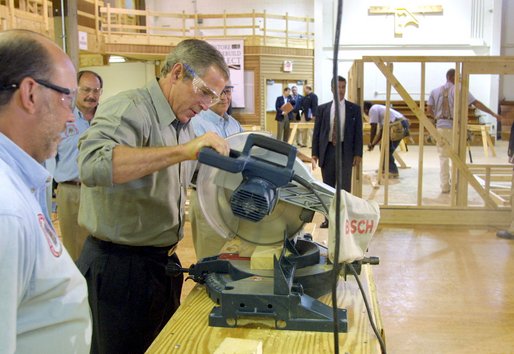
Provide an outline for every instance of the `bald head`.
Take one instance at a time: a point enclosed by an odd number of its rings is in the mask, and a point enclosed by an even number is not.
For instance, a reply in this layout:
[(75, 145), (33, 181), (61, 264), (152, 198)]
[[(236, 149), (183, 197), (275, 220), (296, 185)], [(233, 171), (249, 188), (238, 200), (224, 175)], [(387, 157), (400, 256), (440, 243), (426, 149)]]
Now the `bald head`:
[(61, 133), (65, 128), (67, 121), (73, 121), (73, 107), (77, 90), (76, 72), (72, 62), (66, 54), (51, 40), (37, 33), (26, 30), (8, 30), (0, 33), (0, 104), (0, 131), (40, 163), (55, 154)]
[(15, 90), (8, 88), (20, 83), (23, 78), (28, 76), (38, 78), (43, 78), (51, 73), (53, 66), (49, 48), (57, 46), (47, 38), (37, 33), (25, 30), (10, 30), (8, 31), (0, 32), (0, 58), (2, 58), (0, 65), (0, 85), (2, 88), (0, 91), (0, 107), (4, 106), (11, 98)]

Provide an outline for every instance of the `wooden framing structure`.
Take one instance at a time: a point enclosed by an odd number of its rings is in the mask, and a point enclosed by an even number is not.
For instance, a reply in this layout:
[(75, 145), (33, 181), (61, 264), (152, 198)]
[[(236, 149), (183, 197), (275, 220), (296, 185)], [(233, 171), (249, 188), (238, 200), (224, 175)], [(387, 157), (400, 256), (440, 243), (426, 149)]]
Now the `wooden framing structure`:
[(2, 0), (0, 3), (0, 30), (4, 30), (16, 28), (29, 29), (47, 36), (54, 39), (53, 6), (51, 1), (45, 0), (21, 0), (17, 1), (11, 0)]
[[(454, 114), (453, 145), (450, 154), (454, 177), (452, 183), (449, 206), (436, 207), (423, 204), (423, 155), (424, 143), (422, 138), (419, 143), (417, 195), (415, 205), (394, 205), (388, 201), (388, 184), (384, 184), (384, 201), (381, 206), (383, 222), (392, 223), (453, 224), (461, 224), (465, 219), (467, 224), (486, 225), (507, 225), (510, 221), (510, 208), (505, 208), (507, 194), (503, 191), (498, 195), (492, 185), (494, 180), (491, 176), (501, 174), (512, 165), (502, 165), (480, 166), (485, 172), (485, 179), (475, 175), (477, 165), (471, 169), (466, 163), (467, 118), (468, 104), (469, 76), (473, 74), (514, 74), (514, 57), (416, 57), (394, 56), (369, 56), (355, 62), (350, 72), (350, 86), (349, 93), (355, 102), (363, 103), (364, 63), (374, 63), (386, 80), (386, 106), (390, 107), (392, 88), (396, 91), (415, 114), (420, 124), (420, 136), (425, 128), (438, 142), (449, 143), (438, 134), (434, 125), (425, 114), (424, 100), (420, 100), (419, 106), (394, 74), (393, 69), (395, 63), (420, 63), (420, 97), (425, 97), (425, 86), (426, 64), (431, 63), (455, 63), (456, 75), (456, 86)], [(468, 205), (468, 186), (472, 187), (483, 201), (483, 205), (478, 207)], [(389, 117), (385, 117), (384, 139), (387, 139)], [(388, 158), (387, 150), (383, 155)]]

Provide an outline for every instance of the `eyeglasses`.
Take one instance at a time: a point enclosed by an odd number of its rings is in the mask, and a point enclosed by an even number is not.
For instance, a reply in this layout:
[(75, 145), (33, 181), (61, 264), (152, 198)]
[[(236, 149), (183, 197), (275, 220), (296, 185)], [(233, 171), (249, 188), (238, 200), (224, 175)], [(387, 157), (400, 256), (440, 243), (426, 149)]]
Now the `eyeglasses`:
[[(32, 79), (37, 83), (47, 88), (55, 91), (62, 94), (61, 101), (73, 111), (75, 106), (77, 90), (73, 89), (66, 88), (56, 85), (44, 80), (38, 79)], [(7, 84), (0, 87), (0, 91), (15, 90), (21, 86), (18, 84), (12, 84)]]
[(187, 72), (192, 76), (192, 80), (193, 88), (194, 92), (201, 97), (202, 102), (209, 107), (213, 106), (220, 100), (220, 96), (212, 89), (208, 87), (205, 83), (195, 72), (187, 63), (182, 63)]
[(223, 91), (220, 94), (220, 99), (224, 97), (222, 96), (228, 97), (226, 96), (231, 96), (232, 92), (233, 92), (233, 88), (231, 87), (225, 87)]
[(61, 101), (73, 111), (75, 104), (77, 91), (76, 89), (72, 90), (71, 89), (62, 87), (51, 83), (47, 81), (38, 79), (34, 79), (37, 83), (47, 88), (62, 94), (61, 99)]
[(99, 87), (95, 88), (85, 87), (79, 87), (79, 89), (78, 89), (81, 94), (90, 95), (88, 94), (98, 95), (102, 94), (103, 90), (103, 89)]

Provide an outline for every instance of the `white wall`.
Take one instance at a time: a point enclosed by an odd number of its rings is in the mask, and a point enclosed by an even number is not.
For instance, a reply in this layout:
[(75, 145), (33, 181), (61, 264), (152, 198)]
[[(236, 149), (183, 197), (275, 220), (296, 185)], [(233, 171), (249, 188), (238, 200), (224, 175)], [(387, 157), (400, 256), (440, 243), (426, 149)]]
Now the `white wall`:
[[(502, 39), (502, 44), (501, 55), (510, 56), (514, 56), (514, 27), (512, 24), (512, 20), (514, 17), (514, 1), (510, 0), (503, 0)], [(501, 101), (503, 99), (513, 101), (514, 99), (514, 75), (505, 75), (500, 81), (502, 84), (500, 88), (500, 92), (499, 97)]]
[[(491, 55), (491, 48), (501, 35), (496, 29), (498, 14), (502, 9), (502, 0), (441, 0), (436, 3), (443, 6), (443, 14), (413, 14), (419, 22), (419, 26), (409, 25), (405, 27), (402, 36), (394, 36), (394, 15), (374, 15), (367, 13), (370, 6), (412, 7), (434, 5), (434, 1), (403, 1), (345, 0), (343, 6), (340, 45), (338, 55), (338, 73), (346, 77), (354, 60), (367, 56), (383, 55), (400, 56), (464, 56)], [(316, 18), (323, 18), (323, 23), (316, 35), (316, 40), (323, 42), (322, 46), (316, 46), (315, 61), (316, 65), (315, 86), (322, 102), (332, 99), (329, 84), (332, 73), (334, 30), (337, 11), (337, 1), (316, 0), (315, 8), (322, 13)], [(475, 75), (470, 78), (470, 91), (485, 104), (496, 110), (498, 99), (498, 78), (491, 75)], [(373, 63), (366, 66), (364, 82), (364, 99), (385, 99), (385, 79)], [(419, 80), (420, 66), (406, 63), (395, 65), (394, 72), (408, 91), (417, 99), (421, 90)], [(428, 65), (425, 90), (427, 96), (432, 88), (444, 83), (446, 72), (454, 63)], [(514, 2), (503, 0), (504, 3), (509, 2), (509, 14)], [(392, 99), (400, 99), (399, 94), (393, 93)], [(508, 26), (506, 21), (502, 27)]]
[(154, 62), (129, 62), (127, 63), (115, 63), (105, 66), (84, 67), (80, 70), (91, 70), (97, 73), (102, 77), (104, 85), (103, 93), (100, 99), (100, 102), (105, 99), (114, 95), (122, 91), (142, 87), (154, 76)]

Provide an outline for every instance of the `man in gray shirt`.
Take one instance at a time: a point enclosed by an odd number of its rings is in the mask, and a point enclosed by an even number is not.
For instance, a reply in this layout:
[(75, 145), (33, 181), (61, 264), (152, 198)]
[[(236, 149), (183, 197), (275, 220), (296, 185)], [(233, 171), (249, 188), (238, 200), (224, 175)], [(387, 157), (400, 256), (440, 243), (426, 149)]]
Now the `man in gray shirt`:
[(93, 318), (93, 334), (92, 353), (141, 353), (145, 351), (179, 306), (183, 276), (171, 277), (166, 274), (166, 266), (169, 261), (180, 264), (174, 250), (184, 231), (186, 191), (191, 179), (199, 151), (208, 146), (225, 155), (229, 154), (229, 145), (212, 131), (194, 139), (194, 130), (189, 122), (192, 117), (216, 103), (229, 78), (229, 71), (222, 55), (207, 42), (191, 39), (180, 42), (168, 55), (158, 80), (152, 80), (143, 88), (127, 91), (105, 100), (96, 112), (94, 122), (79, 142), (79, 167), (82, 184), (79, 223), (91, 233), (76, 264), (87, 279)]

